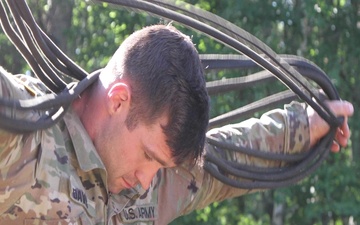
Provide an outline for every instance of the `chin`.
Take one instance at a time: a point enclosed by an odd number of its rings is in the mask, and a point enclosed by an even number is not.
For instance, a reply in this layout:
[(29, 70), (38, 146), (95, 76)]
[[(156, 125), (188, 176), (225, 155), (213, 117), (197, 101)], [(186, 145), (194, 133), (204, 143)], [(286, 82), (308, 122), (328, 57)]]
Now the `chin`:
[(109, 185), (109, 192), (113, 194), (117, 194), (123, 190), (125, 189), (125, 188), (121, 186), (122, 187), (110, 187)]

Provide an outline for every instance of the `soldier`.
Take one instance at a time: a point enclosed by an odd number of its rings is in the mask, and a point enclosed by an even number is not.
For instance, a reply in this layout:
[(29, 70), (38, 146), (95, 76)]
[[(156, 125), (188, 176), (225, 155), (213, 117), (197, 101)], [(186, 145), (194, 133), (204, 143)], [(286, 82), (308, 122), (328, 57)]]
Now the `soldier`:
[[(248, 193), (255, 190), (236, 189), (223, 184), (204, 171), (200, 162), (203, 150), (216, 153), (213, 146), (204, 144), (208, 118), (208, 100), (203, 72), (198, 55), (190, 39), (171, 26), (154, 25), (133, 33), (120, 47), (101, 74), (98, 80), (77, 99), (61, 121), (49, 129), (21, 135), (0, 130), (0, 224), (167, 224), (177, 217), (214, 202)], [(252, 147), (256, 146), (266, 151), (275, 151), (283, 153), (294, 153), (307, 150), (328, 131), (328, 126), (315, 112), (299, 103), (294, 103), (286, 106), (284, 110), (274, 110), (257, 119), (253, 119), (209, 131), (208, 135), (216, 136), (222, 140)], [(3, 98), (26, 99), (31, 98), (25, 86), (3, 70), (0, 76), (0, 93)], [(353, 112), (352, 104), (344, 101), (332, 101), (327, 103), (337, 116), (351, 116)], [(332, 150), (339, 151), (339, 144), (345, 146), (350, 135), (346, 119), (337, 134)], [(261, 161), (234, 154), (226, 156), (236, 161), (266, 166), (284, 166), (283, 162)], [(17, 113), (0, 108), (1, 112), (16, 118), (39, 118), (39, 112)]]

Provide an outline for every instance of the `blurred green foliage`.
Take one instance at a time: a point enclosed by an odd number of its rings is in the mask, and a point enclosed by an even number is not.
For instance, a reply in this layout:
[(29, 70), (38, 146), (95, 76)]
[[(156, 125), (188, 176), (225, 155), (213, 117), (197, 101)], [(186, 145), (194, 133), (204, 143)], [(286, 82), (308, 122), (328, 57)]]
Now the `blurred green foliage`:
[[(340, 225), (360, 223), (360, 195), (359, 166), (360, 152), (359, 148), (360, 124), (359, 118), (360, 88), (356, 88), (360, 78), (358, 74), (360, 70), (359, 58), (360, 54), (360, 0), (310, 0), (306, 1), (294, 0), (189, 0), (188, 2), (221, 16), (247, 31), (266, 43), (277, 53), (300, 55), (314, 62), (327, 73), (337, 88), (342, 98), (353, 102), (356, 110), (354, 117), (349, 121), (352, 132), (350, 144), (338, 154), (332, 154), (315, 173), (298, 184), (290, 187), (267, 191), (240, 197), (213, 204), (174, 221), (171, 225), (186, 224), (228, 224), (251, 225), (274, 224), (332, 224)], [(168, 23), (169, 21), (148, 14), (103, 3), (97, 3), (87, 0), (28, 0), (29, 4), (37, 21), (55, 42), (61, 44), (65, 53), (78, 64), (89, 72), (104, 66), (121, 43), (128, 35), (144, 26), (157, 23)], [(226, 95), (213, 97), (212, 102), (211, 115), (215, 116), (268, 95), (283, 88), (282, 85), (265, 84), (242, 92), (233, 92)], [(0, 33), (0, 50), (4, 53), (0, 57), (0, 64), (13, 73), (23, 73), (30, 69), (3, 33)], [(180, 29), (192, 37), (200, 53), (234, 53), (231, 49), (205, 36), (174, 23)], [(207, 74), (209, 80), (240, 76), (243, 71), (218, 71)], [(63, 36), (55, 37), (48, 28), (50, 22), (55, 28), (58, 22), (66, 22), (71, 25), (61, 31)], [(62, 7), (60, 4), (67, 4), (72, 7), (67, 17), (51, 13)]]

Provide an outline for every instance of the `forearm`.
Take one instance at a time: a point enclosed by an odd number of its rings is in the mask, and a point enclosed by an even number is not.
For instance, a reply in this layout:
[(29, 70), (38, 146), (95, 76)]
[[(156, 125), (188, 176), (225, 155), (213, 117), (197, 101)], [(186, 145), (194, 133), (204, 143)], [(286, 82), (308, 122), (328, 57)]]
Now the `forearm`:
[[(271, 111), (265, 114), (259, 119), (253, 118), (237, 124), (233, 124), (209, 131), (207, 134), (221, 141), (260, 151), (271, 152), (285, 154), (291, 154), (306, 151), (309, 147), (310, 140), (309, 133), (309, 125), (306, 111), (302, 105), (298, 103), (294, 103), (285, 106), (285, 109), (281, 110), (279, 109)], [(237, 154), (230, 151), (229, 152), (225, 150), (227, 152), (227, 159), (239, 161), (248, 164), (258, 164), (256, 158), (241, 154)], [(209, 151), (214, 151), (214, 146), (209, 146)], [(224, 149), (217, 148), (217, 151), (224, 151)], [(260, 164), (265, 163), (262, 160)]]

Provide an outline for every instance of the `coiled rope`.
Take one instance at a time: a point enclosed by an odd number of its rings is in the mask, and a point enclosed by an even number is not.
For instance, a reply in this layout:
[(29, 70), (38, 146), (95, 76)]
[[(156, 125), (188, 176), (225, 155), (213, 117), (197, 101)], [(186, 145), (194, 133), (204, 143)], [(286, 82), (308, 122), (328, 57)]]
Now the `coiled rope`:
[[(201, 32), (239, 52), (239, 55), (201, 55), (202, 63), (207, 70), (220, 69), (261, 67), (264, 71), (241, 78), (236, 78), (206, 83), (210, 95), (235, 89), (239, 89), (250, 84), (263, 82), (276, 78), (291, 90), (269, 96), (263, 99), (217, 117), (210, 119), (210, 127), (214, 127), (263, 109), (271, 107), (275, 104), (288, 102), (293, 99), (300, 98), (313, 108), (331, 127), (329, 132), (309, 153), (289, 155), (270, 153), (255, 149), (249, 149), (222, 142), (212, 137), (206, 137), (209, 143), (219, 148), (239, 152), (263, 159), (270, 160), (280, 160), (289, 162), (289, 166), (285, 168), (262, 168), (244, 165), (217, 158), (210, 154), (205, 155), (204, 169), (221, 181), (234, 187), (250, 189), (259, 188), (271, 188), (287, 186), (295, 183), (307, 176), (315, 170), (327, 156), (337, 127), (341, 124), (341, 119), (336, 118), (324, 104), (318, 91), (318, 87), (322, 88), (329, 99), (339, 99), (336, 89), (322, 70), (308, 60), (294, 56), (279, 56), (261, 41), (235, 25), (215, 15), (183, 2), (176, 1), (106, 0), (98, 0), (98, 2), (105, 2), (115, 5), (143, 11), (172, 20)], [(1, 0), (0, 17), (3, 30), (25, 59), (35, 74), (46, 86), (53, 93), (30, 100), (0, 99), (0, 106), (10, 108), (14, 110), (39, 110), (44, 112), (43, 116), (36, 121), (21, 120), (0, 114), (0, 127), (16, 133), (25, 133), (50, 127), (62, 118), (72, 101), (97, 79), (99, 71), (89, 74), (77, 65), (61, 51), (39, 27), (31, 14), (25, 0)], [(64, 77), (71, 78), (75, 82), (68, 83)], [(318, 86), (312, 85), (307, 79), (314, 81)]]

